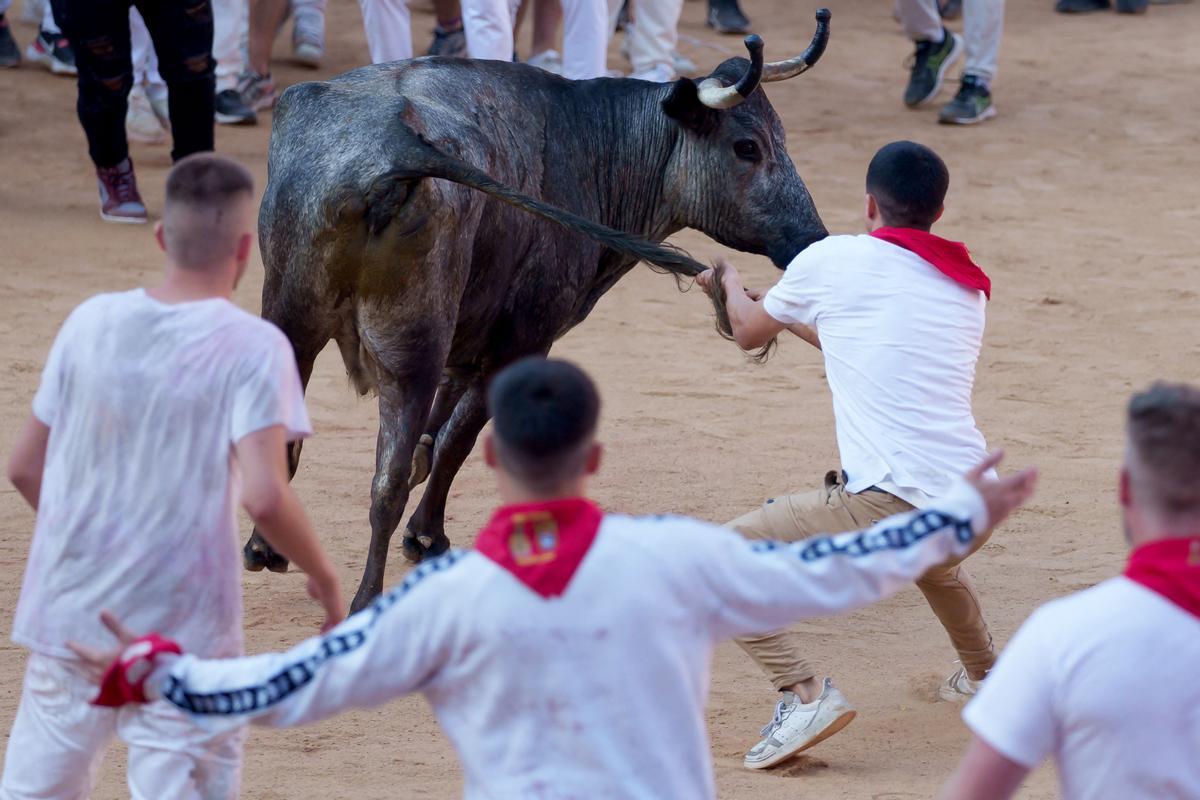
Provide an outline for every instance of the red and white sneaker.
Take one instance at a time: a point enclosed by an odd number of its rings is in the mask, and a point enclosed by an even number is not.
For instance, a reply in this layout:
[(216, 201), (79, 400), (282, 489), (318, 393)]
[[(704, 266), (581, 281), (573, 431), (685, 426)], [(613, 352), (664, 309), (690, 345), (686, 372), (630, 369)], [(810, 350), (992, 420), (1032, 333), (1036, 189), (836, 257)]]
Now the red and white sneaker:
[(148, 222), (148, 215), (137, 188), (132, 161), (128, 157), (114, 167), (96, 169), (101, 206), (101, 218), (111, 222), (140, 224)]
[(46, 67), (54, 74), (70, 76), (77, 75), (74, 53), (68, 40), (60, 33), (55, 33), (42, 29), (35, 40), (27, 46), (25, 55), (31, 62), (41, 64)]
[(262, 75), (249, 69), (241, 75), (238, 81), (237, 90), (245, 106), (254, 111), (266, 110), (273, 107), (277, 99), (277, 95), (274, 83), (270, 75)]

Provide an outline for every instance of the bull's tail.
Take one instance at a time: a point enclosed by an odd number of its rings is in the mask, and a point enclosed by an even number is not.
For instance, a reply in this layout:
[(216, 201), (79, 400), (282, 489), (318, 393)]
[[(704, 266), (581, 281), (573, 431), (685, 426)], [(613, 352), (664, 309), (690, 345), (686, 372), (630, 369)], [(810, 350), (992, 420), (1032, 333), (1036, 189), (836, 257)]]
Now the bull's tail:
[[(410, 130), (414, 149), (406, 152), (406, 156), (421, 155), (411, 164), (382, 176), (374, 186), (379, 187), (381, 181), (407, 181), (429, 177), (441, 178), (473, 188), (510, 205), (546, 219), (588, 237), (612, 250), (631, 256), (675, 277), (678, 283), (687, 278), (693, 278), (708, 269), (681, 249), (665, 243), (654, 243), (638, 235), (622, 232), (582, 217), (509, 188), (470, 164), (440, 150), (418, 133)], [(723, 286), (718, 274), (712, 297), (718, 333), (729, 341), (734, 340), (726, 306)], [(764, 362), (777, 343), (773, 339), (751, 357), (756, 361)]]

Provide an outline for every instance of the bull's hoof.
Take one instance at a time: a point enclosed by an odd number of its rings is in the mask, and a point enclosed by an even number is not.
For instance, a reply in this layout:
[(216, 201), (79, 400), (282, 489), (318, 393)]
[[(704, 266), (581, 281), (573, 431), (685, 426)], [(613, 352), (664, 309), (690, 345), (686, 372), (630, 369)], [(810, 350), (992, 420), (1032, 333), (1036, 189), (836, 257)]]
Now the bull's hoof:
[(253, 538), (244, 545), (243, 554), (244, 567), (247, 571), (256, 572), (266, 569), (271, 572), (284, 573), (288, 571), (289, 562), (284, 557), (270, 549), (265, 542), (258, 541)]
[(419, 563), (425, 559), (439, 556), (448, 550), (450, 546), (450, 541), (444, 533), (432, 536), (425, 534), (415, 536), (405, 535), (402, 541), (402, 551), (406, 559), (412, 563)]

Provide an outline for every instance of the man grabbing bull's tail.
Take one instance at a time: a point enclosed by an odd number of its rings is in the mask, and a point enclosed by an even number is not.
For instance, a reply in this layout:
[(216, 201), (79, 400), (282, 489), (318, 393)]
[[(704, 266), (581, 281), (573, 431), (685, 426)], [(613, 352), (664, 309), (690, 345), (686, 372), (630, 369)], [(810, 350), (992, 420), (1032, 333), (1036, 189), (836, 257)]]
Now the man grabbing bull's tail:
[[(746, 291), (735, 268), (719, 264), (734, 339), (748, 351), (762, 346), (786, 328), (822, 350), (834, 406), (841, 470), (829, 472), (817, 491), (778, 497), (729, 524), (749, 537), (798, 542), (821, 532), (857, 529), (893, 514), (934, 507), (950, 492), (958, 475), (985, 456), (986, 443), (973, 418), (971, 398), (991, 283), (964, 246), (929, 233), (942, 214), (949, 181), (947, 167), (931, 149), (905, 140), (884, 146), (871, 161), (866, 177), (866, 236), (829, 236), (794, 257), (780, 282), (765, 293)], [(747, 769), (772, 767), (838, 732), (855, 714), (845, 697), (805, 659), (798, 635), (783, 631), (738, 640), (784, 694), (759, 743), (744, 758)], [(973, 695), (997, 657), (967, 570), (955, 558), (920, 575), (917, 584), (950, 637), (962, 664), (940, 689), (941, 698), (955, 702)], [(716, 271), (701, 274), (697, 282), (711, 294)]]
[[(624, 798), (712, 798), (715, 793), (704, 714), (711, 651), (723, 638), (864, 606), (891, 594), (936, 564), (962, 557), (976, 547), (980, 537), (1030, 496), (1036, 477), (1031, 469), (1000, 480), (986, 477), (1000, 455), (989, 457), (936, 503), (883, 521), (867, 530), (790, 544), (751, 542), (726, 529), (679, 517), (631, 517), (604, 512), (586, 498), (586, 484), (601, 462), (601, 449), (594, 436), (601, 402), (590, 379), (570, 363), (534, 357), (518, 362), (496, 376), (487, 398), (495, 429), (484, 445), (504, 503), (481, 532), (472, 551), (454, 551), (416, 567), (402, 583), (325, 635), (303, 642), (287, 652), (223, 660), (200, 659), (155, 636), (136, 639), (111, 617), (105, 620), (121, 641), (118, 652), (79, 651), (104, 676), (100, 698), (104, 703), (145, 702), (170, 705), (219, 730), (250, 718), (269, 726), (312, 723), (351, 708), (376, 706), (408, 692), (424, 693), (463, 761), (467, 798), (565, 796)], [(661, 759), (661, 742), (672, 742), (673, 758)]]

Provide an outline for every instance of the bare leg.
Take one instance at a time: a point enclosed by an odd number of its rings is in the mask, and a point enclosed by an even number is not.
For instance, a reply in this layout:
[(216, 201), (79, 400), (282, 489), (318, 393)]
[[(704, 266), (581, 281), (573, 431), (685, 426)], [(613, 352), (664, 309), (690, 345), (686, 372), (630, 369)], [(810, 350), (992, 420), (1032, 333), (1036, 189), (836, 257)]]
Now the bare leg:
[(532, 0), (534, 6), (533, 17), (532, 43), (530, 53), (534, 55), (556, 48), (559, 28), (562, 22), (563, 14), (560, 0)]
[(461, 20), (462, 14), (459, 0), (434, 0), (434, 7), (437, 24), (444, 29), (458, 29), (461, 25)]
[(287, 14), (288, 0), (251, 0), (249, 22), (248, 61), (249, 69), (263, 76), (270, 74), (270, 56), (275, 37)]

